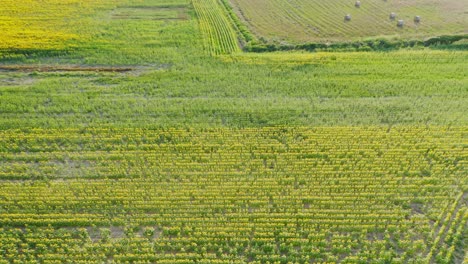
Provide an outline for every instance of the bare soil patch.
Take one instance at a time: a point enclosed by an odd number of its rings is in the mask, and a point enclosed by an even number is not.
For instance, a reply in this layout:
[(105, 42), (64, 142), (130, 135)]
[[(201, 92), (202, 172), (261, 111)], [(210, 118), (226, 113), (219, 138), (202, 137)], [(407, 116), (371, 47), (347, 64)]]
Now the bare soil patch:
[(77, 72), (81, 71), (94, 72), (129, 72), (135, 69), (129, 67), (112, 67), (90, 66), (68, 65), (59, 65), (55, 66), (49, 65), (0, 65), (0, 71), (13, 72)]

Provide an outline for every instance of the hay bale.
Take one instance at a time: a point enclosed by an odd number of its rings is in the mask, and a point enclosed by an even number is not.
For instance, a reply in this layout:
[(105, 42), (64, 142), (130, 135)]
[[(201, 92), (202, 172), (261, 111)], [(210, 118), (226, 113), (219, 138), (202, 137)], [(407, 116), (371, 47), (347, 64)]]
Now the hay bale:
[(392, 21), (396, 19), (396, 13), (392, 12), (391, 11), (389, 18), (391, 19), (389, 20), (393, 20)]
[(361, 7), (361, 3), (359, 0), (355, 2), (355, 7), (360, 8)]
[(397, 26), (401, 28), (404, 26), (404, 20), (398, 20), (397, 22)]
[(351, 15), (349, 14), (347, 14), (344, 18), (345, 21), (350, 21), (351, 19)]
[(415, 16), (414, 19), (415, 24), (416, 23), (420, 23), (421, 21), (421, 17), (419, 16)]

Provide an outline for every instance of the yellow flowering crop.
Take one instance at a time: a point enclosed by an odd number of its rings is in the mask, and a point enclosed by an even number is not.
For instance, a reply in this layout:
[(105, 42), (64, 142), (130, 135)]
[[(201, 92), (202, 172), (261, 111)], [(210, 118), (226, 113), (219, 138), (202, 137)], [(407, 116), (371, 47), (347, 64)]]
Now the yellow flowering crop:
[(93, 13), (96, 9), (111, 5), (111, 1), (77, 0), (24, 0), (20, 1), (12, 0), (3, 0), (0, 7), (0, 49), (59, 49), (69, 47), (70, 40), (78, 40), (82, 37), (76, 31), (84, 22), (83, 18)]

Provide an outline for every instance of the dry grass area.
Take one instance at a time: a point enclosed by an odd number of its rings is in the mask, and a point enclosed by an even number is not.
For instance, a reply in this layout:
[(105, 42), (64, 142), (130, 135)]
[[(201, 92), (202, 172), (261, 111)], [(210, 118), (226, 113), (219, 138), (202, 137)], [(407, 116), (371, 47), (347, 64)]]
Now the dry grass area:
[[(296, 43), (305, 42), (327, 42), (353, 40), (371, 37), (423, 38), (446, 34), (468, 34), (468, 21), (467, 17), (468, 7), (467, 2), (455, 0), (430, 1), (414, 0), (402, 1), (386, 0), (362, 0), (359, 8), (355, 6), (355, 0), (337, 0), (321, 1), (315, 0), (263, 0), (254, 1), (246, 0), (230, 0), (236, 12), (249, 26), (256, 35), (270, 41), (284, 41)], [(397, 27), (397, 20), (404, 20), (404, 27)], [(421, 23), (413, 22), (415, 16), (421, 16)], [(393, 19), (389, 18), (392, 12), (397, 16)], [(350, 20), (346, 22), (345, 15), (350, 15)]]

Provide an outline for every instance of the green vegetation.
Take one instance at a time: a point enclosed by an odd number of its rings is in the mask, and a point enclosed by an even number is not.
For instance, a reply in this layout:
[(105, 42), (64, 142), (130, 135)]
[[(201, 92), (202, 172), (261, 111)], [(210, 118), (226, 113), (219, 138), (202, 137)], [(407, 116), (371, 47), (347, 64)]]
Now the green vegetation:
[[(447, 37), (428, 47), (417, 46), (389, 52), (299, 52), (243, 53), (238, 45), (256, 42), (225, 0), (123, 0), (87, 1), (86, 9), (75, 0), (65, 0), (59, 5), (52, 0), (43, 0), (45, 6), (57, 6), (48, 13), (52, 17), (59, 8), (87, 15), (76, 16), (78, 26), (68, 30), (75, 38), (66, 40), (67, 46), (0, 48), (0, 263), (308, 263), (331, 262), (354, 263), (461, 263), (465, 257), (468, 213), (467, 201), (468, 89), (466, 40)], [(22, 23), (33, 23), (33, 16), (25, 16)], [(16, 13), (14, 9), (0, 8), (4, 14)]]
[(123, 73), (67, 72), (12, 72), (4, 75), (0, 81), (3, 85), (0, 94), (2, 116), (0, 123), (1, 128), (36, 127), (83, 127), (87, 126), (112, 127), (184, 127), (227, 126), (231, 127), (293, 125), (305, 126), (362, 125), (468, 125), (467, 110), (467, 81), (464, 70), (467, 64), (468, 56), (467, 52), (427, 51), (403, 51), (390, 53), (373, 53), (263, 54), (230, 55), (220, 58), (204, 58), (203, 61), (172, 64), (168, 62), (155, 66), (135, 67), (135, 71)]
[(260, 43), (257, 41), (248, 42), (244, 47), (244, 51), (251, 52), (263, 52), (286, 51), (307, 51), (311, 52), (315, 51), (340, 52), (351, 52), (382, 51), (393, 51), (407, 48), (420, 49), (427, 47), (434, 49), (451, 50), (467, 50), (467, 45), (462, 42), (468, 40), (468, 35), (449, 35), (445, 36), (442, 36), (430, 38), (423, 40), (388, 39), (384, 38), (380, 38), (357, 41), (353, 41), (330, 43), (307, 43), (294, 45), (281, 43)]
[(214, 55), (230, 53), (241, 50), (239, 48), (239, 43), (237, 39), (236, 32), (232, 26), (232, 19), (225, 13), (224, 6), (219, 4), (218, 0), (196, 0), (192, 2), (199, 20), (201, 30), (203, 34), (203, 38), (205, 41), (205, 48), (209, 53)]

